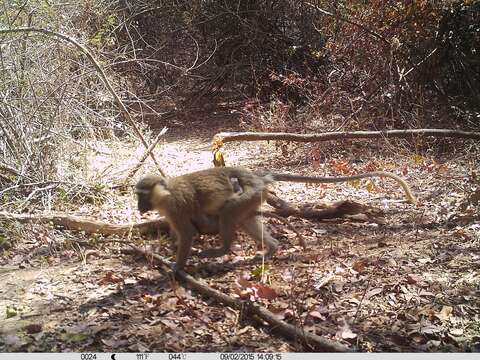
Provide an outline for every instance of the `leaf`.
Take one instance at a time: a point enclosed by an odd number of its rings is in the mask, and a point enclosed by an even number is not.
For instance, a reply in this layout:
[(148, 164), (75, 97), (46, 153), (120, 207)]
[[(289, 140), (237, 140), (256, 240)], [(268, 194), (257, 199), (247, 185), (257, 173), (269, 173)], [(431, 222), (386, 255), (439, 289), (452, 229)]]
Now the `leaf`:
[(268, 273), (269, 267), (267, 264), (262, 265), (264, 266), (259, 266), (255, 268), (252, 272), (252, 276), (257, 278), (261, 278), (267, 271)]
[(430, 258), (420, 258), (422, 259), (418, 259), (416, 260), (420, 263), (423, 264), (433, 263), (434, 261)]
[(350, 330), (352, 329), (345, 329), (341, 331), (340, 337), (343, 339), (355, 339), (357, 336), (358, 335), (354, 333)]
[(441, 330), (438, 326), (432, 325), (428, 325), (426, 326), (425, 326), (420, 329), (422, 334), (434, 334), (440, 332)]
[(214, 151), (213, 158), (213, 163), (215, 167), (225, 167), (225, 162), (223, 154), (219, 149), (218, 149)]
[(134, 285), (138, 283), (138, 281), (134, 278), (127, 278), (127, 280), (126, 278), (124, 282), (125, 284), (126, 285)]
[(363, 259), (355, 262), (352, 266), (353, 269), (359, 273), (363, 272), (365, 269), (367, 265), (367, 262)]
[(451, 316), (453, 311), (453, 307), (449, 306), (443, 306), (440, 312), (434, 314), (439, 319), (443, 321), (445, 321), (449, 320)]
[(314, 311), (316, 310), (309, 312), (309, 316), (311, 316), (313, 318), (318, 319), (323, 321), (326, 320), (326, 316), (325, 318), (319, 311)]
[(351, 329), (349, 325), (346, 321), (340, 321), (343, 322), (343, 323), (339, 329), (336, 334), (337, 337), (344, 339), (355, 339), (357, 336)]
[(255, 330), (252, 326), (248, 325), (250, 326), (246, 326), (237, 331), (236, 334), (237, 336), (250, 332), (252, 332), (252, 330)]
[(7, 319), (15, 316), (18, 314), (17, 310), (15, 308), (7, 306), (6, 309), (6, 317)]
[(164, 325), (171, 330), (177, 329), (178, 327), (178, 326), (175, 322), (175, 321), (168, 319), (161, 319), (160, 322)]
[(148, 294), (144, 294), (142, 297), (143, 301), (146, 303), (151, 303), (153, 302), (153, 298), (152, 296)]
[(366, 188), (369, 193), (378, 193), (380, 191), (379, 187), (376, 186), (372, 181), (368, 181), (367, 184)]
[(374, 296), (382, 293), (383, 292), (383, 288), (374, 288), (366, 293), (365, 298), (366, 299), (368, 299)]
[(317, 281), (317, 282), (314, 286), (317, 290), (321, 288), (326, 285), (334, 279), (335, 275), (331, 273), (328, 273), (323, 276), (318, 278)]
[(113, 271), (107, 271), (104, 275), (102, 279), (100, 279), (99, 283), (102, 284), (115, 283), (119, 283), (123, 282), (123, 278), (120, 276), (113, 273)]
[(348, 184), (355, 188), (355, 189), (359, 189), (361, 184), (361, 181), (358, 179), (349, 181), (348, 180)]
[(410, 284), (415, 284), (422, 281), (422, 279), (419, 275), (413, 274), (408, 274), (406, 277), (407, 283)]
[(464, 332), (463, 329), (452, 329), (448, 332), (452, 335), (455, 336), (459, 336), (463, 335)]
[(423, 315), (431, 319), (432, 319), (434, 315), (435, 317), (435, 313), (433, 309), (428, 305), (425, 306), (417, 311), (417, 315)]
[(350, 162), (346, 160), (340, 160), (336, 161), (332, 161), (332, 166), (335, 171), (339, 173), (345, 174), (349, 173), (351, 169)]
[(416, 165), (422, 165), (425, 160), (426, 159), (422, 156), (418, 154), (417, 154), (413, 157), (413, 161), (414, 161)]
[(272, 300), (278, 297), (278, 296), (274, 289), (271, 288), (267, 286), (261, 284), (257, 284), (252, 286), (252, 288), (254, 292), (255, 297), (261, 298), (269, 300)]

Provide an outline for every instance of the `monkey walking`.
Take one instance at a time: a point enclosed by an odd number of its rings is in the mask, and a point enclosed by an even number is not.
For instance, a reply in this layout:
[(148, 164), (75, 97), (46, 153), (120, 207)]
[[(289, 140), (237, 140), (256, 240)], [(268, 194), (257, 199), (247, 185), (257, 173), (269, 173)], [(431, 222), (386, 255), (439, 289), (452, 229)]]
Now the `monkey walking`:
[(200, 257), (219, 257), (229, 252), (238, 226), (258, 243), (264, 242), (266, 246), (265, 256), (269, 258), (273, 256), (279, 244), (262, 225), (261, 218), (257, 215), (257, 211), (267, 197), (268, 185), (275, 181), (281, 181), (311, 183), (336, 183), (371, 177), (387, 177), (396, 180), (402, 187), (409, 202), (415, 204), (416, 200), (408, 184), (401, 178), (395, 174), (381, 171), (348, 176), (334, 177), (319, 177), (303, 176), (279, 173), (271, 173), (257, 174), (245, 169), (237, 167), (219, 167), (195, 172), (172, 178), (166, 178), (155, 175), (149, 175), (141, 179), (136, 185), (135, 191), (138, 197), (138, 208), (141, 214), (151, 210), (156, 210), (165, 217), (175, 235), (177, 242), (176, 262), (174, 266), (175, 271), (183, 269), (190, 253), (194, 237), (199, 233), (213, 233), (217, 228), (222, 243), (221, 247), (204, 250), (200, 253)]

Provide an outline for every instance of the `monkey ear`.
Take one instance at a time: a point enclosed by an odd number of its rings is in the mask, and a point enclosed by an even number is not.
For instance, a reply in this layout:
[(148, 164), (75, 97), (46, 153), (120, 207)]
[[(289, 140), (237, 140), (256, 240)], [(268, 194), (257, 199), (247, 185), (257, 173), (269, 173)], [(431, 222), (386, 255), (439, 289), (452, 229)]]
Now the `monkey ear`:
[(165, 185), (161, 183), (156, 183), (158, 184), (155, 184), (152, 190), (152, 193), (154, 197), (159, 198), (170, 195), (171, 193), (166, 187)]

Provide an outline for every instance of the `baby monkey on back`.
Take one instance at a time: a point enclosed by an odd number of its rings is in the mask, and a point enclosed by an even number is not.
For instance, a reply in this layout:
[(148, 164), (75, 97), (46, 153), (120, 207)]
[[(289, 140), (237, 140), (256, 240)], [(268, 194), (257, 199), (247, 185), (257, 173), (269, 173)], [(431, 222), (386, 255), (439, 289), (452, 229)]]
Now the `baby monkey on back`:
[(141, 179), (136, 185), (135, 191), (138, 197), (138, 208), (141, 214), (151, 210), (156, 210), (165, 217), (176, 238), (177, 248), (175, 271), (183, 269), (191, 250), (193, 239), (199, 234), (218, 232), (221, 240), (221, 247), (204, 250), (200, 253), (200, 257), (219, 257), (229, 252), (238, 227), (260, 244), (264, 243), (266, 247), (265, 257), (270, 258), (275, 252), (279, 244), (262, 225), (258, 210), (267, 197), (268, 185), (274, 181), (281, 181), (311, 183), (336, 183), (371, 177), (388, 177), (397, 181), (402, 187), (409, 202), (416, 203), (415, 198), (406, 182), (395, 174), (381, 171), (348, 176), (334, 177), (315, 177), (276, 173), (257, 174), (245, 169), (237, 167), (220, 167), (195, 172), (172, 178), (166, 178), (155, 175), (149, 175)]

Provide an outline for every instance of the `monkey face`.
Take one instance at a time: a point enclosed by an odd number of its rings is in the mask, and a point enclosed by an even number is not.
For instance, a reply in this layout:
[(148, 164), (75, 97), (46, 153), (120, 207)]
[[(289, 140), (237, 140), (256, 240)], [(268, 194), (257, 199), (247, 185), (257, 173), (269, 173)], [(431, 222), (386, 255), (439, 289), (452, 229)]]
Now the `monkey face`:
[(155, 190), (159, 185), (163, 188), (167, 187), (166, 186), (166, 182), (164, 178), (159, 176), (153, 175), (148, 175), (140, 180), (136, 185), (135, 190), (138, 200), (138, 209), (140, 212), (142, 214), (148, 211), (154, 210), (154, 204), (153, 199)]
[(138, 201), (137, 203), (139, 212), (142, 214), (146, 213), (148, 211), (153, 210), (153, 207), (150, 198), (151, 198), (150, 191), (147, 191), (141, 192), (138, 190), (136, 191), (137, 195)]

